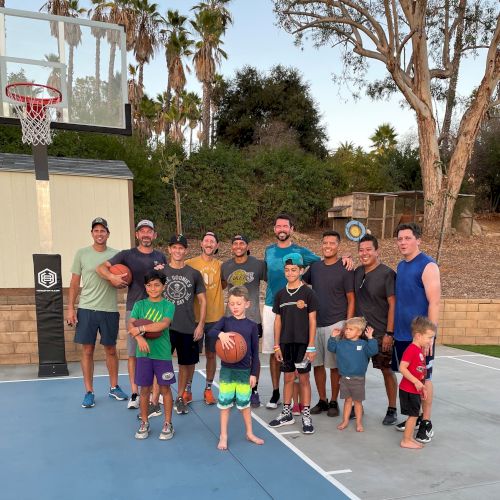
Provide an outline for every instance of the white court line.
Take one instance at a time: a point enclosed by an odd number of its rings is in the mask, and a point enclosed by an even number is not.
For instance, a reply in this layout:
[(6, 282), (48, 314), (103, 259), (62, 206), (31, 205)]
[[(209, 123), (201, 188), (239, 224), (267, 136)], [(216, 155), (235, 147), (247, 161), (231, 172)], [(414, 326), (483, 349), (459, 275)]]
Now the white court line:
[[(252, 412), (251, 411), (252, 418), (262, 425), (263, 428), (273, 435), (293, 452), (329, 482), (345, 494), (349, 498), (352, 500), (362, 500), (358, 497), (340, 482), (326, 473), (323, 469), (300, 450), (274, 429), (267, 426), (267, 423), (262, 420), (259, 416)], [(200, 370), (195, 370), (204, 377), (206, 375)], [(214, 382), (213, 384), (218, 388), (218, 385)]]
[(488, 368), (496, 371), (500, 371), (500, 368), (493, 367), (486, 365), (485, 365), (478, 363), (474, 363), (474, 362), (459, 358), (453, 358), (453, 357), (449, 359), (453, 359), (464, 363), (471, 364), (477, 366)]
[(281, 432), (280, 435), (287, 435), (296, 434), (300, 434), (300, 431), (287, 431), (285, 432)]
[(345, 469), (341, 470), (339, 470), (329, 471), (325, 473), (327, 474), (333, 475), (338, 474), (350, 473), (353, 471), (350, 469)]

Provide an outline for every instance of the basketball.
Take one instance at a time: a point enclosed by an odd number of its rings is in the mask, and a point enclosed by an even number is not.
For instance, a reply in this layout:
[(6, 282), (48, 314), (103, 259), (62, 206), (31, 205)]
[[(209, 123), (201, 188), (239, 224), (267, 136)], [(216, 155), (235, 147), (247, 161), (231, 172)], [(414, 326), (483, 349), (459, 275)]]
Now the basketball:
[[(138, 319), (134, 321), (133, 325), (136, 327), (148, 325), (153, 323), (153, 321), (146, 319)], [(163, 331), (158, 331), (160, 332), (147, 332), (144, 334), (144, 338), (149, 339), (154, 339), (158, 338), (162, 335)]]
[(126, 278), (125, 276), (125, 280), (129, 286), (132, 281), (132, 274), (129, 268), (126, 266), (122, 264), (115, 264), (115, 265), (110, 266), (109, 271), (114, 274), (117, 275), (127, 274)]
[(245, 340), (243, 336), (236, 332), (227, 332), (235, 335), (232, 338), (235, 344), (233, 348), (229, 349), (224, 349), (220, 340), (218, 339), (215, 346), (217, 355), (219, 356), (221, 360), (227, 363), (236, 363), (242, 360), (246, 354), (247, 350), (247, 345)]

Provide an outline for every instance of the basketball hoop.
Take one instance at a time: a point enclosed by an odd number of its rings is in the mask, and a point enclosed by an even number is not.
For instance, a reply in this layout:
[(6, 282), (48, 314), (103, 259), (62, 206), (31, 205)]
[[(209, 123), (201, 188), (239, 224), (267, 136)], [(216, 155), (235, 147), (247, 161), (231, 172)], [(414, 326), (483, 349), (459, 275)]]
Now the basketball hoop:
[(26, 144), (35, 145), (47, 145), (52, 142), (50, 128), (53, 114), (55, 111), (54, 105), (60, 103), (62, 99), (62, 93), (56, 88), (46, 85), (38, 84), (30, 82), (20, 82), (10, 84), (6, 86), (6, 95), (15, 102), (10, 104), (15, 114), (21, 123), (22, 131), (22, 142)]

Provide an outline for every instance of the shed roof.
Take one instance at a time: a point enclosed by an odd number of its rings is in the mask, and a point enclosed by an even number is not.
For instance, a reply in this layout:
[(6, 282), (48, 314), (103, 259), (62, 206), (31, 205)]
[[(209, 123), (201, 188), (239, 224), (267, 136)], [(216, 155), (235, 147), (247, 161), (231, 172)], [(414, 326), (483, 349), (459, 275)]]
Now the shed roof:
[[(113, 178), (122, 179), (133, 179), (133, 175), (124, 161), (118, 160), (105, 160), (87, 159), (63, 157), (55, 157), (49, 156), (48, 161), (50, 174)], [(32, 155), (4, 153), (0, 153), (0, 171), (21, 172), (34, 172), (35, 168)]]

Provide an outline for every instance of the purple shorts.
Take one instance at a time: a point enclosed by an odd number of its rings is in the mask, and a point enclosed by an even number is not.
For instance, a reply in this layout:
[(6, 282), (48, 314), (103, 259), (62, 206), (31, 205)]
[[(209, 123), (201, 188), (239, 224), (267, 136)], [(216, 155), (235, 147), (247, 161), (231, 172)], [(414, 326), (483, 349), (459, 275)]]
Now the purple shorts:
[(154, 375), (156, 379), (159, 385), (170, 385), (176, 382), (172, 361), (160, 360), (143, 357), (137, 357), (136, 362), (135, 382), (138, 386), (145, 387), (153, 386)]

